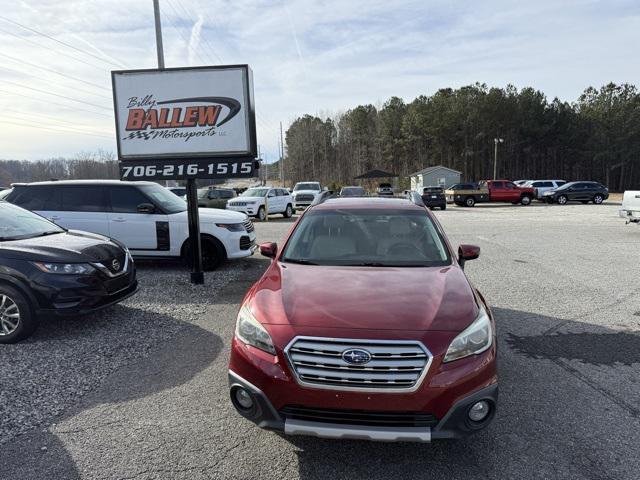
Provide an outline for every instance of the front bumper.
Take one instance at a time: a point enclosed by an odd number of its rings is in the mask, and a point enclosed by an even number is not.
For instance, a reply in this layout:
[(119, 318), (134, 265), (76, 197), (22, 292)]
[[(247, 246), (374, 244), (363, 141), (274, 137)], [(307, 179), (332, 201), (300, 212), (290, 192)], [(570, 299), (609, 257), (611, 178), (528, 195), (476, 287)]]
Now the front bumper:
[[(286, 413), (277, 411), (264, 392), (231, 370), (228, 375), (232, 402), (240, 414), (262, 428), (284, 432), (289, 435), (301, 435), (335, 439), (353, 439), (394, 442), (429, 442), (434, 439), (444, 439), (461, 438), (483, 429), (491, 423), (495, 414), (498, 396), (498, 384), (494, 383), (478, 390), (457, 401), (441, 419), (429, 426), (386, 425), (372, 424), (368, 422), (353, 424), (343, 422), (337, 423), (293, 418)], [(491, 411), (487, 418), (479, 423), (469, 421), (468, 412), (471, 406), (482, 399), (491, 405)], [(250, 410), (246, 410), (236, 404), (233, 397), (233, 393), (238, 387), (250, 392), (255, 406)], [(336, 415), (339, 419), (341, 411), (336, 411)]]
[(296, 210), (303, 210), (307, 208), (311, 205), (313, 201), (294, 201), (293, 208)]
[(31, 283), (30, 289), (38, 299), (38, 307), (35, 314), (42, 315), (72, 316), (88, 314), (108, 307), (118, 303), (135, 294), (139, 288), (135, 269), (133, 266), (130, 271), (122, 276), (106, 280), (99, 275), (65, 275), (47, 274), (34, 278)]

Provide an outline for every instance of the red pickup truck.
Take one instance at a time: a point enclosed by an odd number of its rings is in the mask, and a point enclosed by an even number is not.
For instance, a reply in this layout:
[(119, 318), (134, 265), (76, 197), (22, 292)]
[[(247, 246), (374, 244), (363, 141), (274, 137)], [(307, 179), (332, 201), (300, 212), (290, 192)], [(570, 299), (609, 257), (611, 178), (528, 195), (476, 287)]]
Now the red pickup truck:
[(473, 207), (476, 203), (483, 202), (509, 202), (515, 204), (520, 203), (525, 206), (530, 204), (535, 197), (535, 189), (531, 187), (521, 187), (508, 180), (486, 180), (478, 183), (478, 185), (468, 184), (458, 184), (448, 188), (446, 192), (446, 198), (448, 203), (454, 203), (461, 206)]

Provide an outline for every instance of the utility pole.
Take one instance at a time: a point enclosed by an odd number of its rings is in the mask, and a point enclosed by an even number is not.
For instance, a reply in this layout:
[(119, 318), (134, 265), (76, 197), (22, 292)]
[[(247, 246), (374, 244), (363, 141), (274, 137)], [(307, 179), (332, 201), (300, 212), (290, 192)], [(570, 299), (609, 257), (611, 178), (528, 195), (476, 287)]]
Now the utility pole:
[(280, 122), (280, 150), (281, 148), (280, 155), (280, 163), (281, 175), (280, 173), (282, 185), (285, 189), (286, 187), (285, 180), (284, 159), (284, 150), (283, 137), (282, 122)]
[(505, 139), (496, 137), (495, 139), (494, 137), (494, 161), (493, 176), (493, 180), (496, 180), (497, 176), (497, 162), (498, 148), (498, 144), (504, 142), (504, 140)]
[[(196, 284), (204, 284), (204, 274), (202, 268), (201, 241), (200, 231), (196, 180), (192, 178), (187, 179), (187, 195), (188, 217), (189, 240), (191, 259), (191, 283)], [(165, 68), (162, 37), (159, 0), (153, 0), (156, 41), (157, 53), (158, 67), (161, 70)]]

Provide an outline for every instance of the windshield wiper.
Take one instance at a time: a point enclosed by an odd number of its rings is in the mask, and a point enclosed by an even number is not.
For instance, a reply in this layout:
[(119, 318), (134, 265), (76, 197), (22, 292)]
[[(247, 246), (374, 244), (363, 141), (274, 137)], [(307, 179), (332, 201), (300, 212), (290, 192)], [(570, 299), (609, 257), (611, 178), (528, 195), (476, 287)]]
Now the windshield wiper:
[(51, 235), (56, 234), (63, 233), (63, 231), (46, 231), (29, 237), (27, 238), (33, 238)]
[(319, 265), (316, 263), (308, 260), (302, 259), (298, 259), (284, 258), (283, 261), (287, 263), (292, 263), (306, 265)]

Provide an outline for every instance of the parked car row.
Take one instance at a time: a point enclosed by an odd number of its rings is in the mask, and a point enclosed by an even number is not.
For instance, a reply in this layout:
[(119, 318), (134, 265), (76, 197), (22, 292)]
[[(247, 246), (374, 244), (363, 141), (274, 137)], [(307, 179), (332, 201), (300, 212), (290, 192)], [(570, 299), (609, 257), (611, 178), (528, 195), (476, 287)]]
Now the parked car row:
[(447, 203), (454, 203), (459, 206), (473, 207), (476, 203), (487, 202), (507, 202), (515, 204), (529, 205), (535, 199), (549, 203), (557, 203), (563, 205), (571, 201), (578, 201), (584, 203), (592, 202), (596, 204), (600, 204), (609, 197), (608, 189), (600, 183), (591, 181), (567, 182), (560, 180), (519, 181), (520, 184), (506, 180), (488, 180), (477, 183), (460, 183), (448, 187), (445, 193)]

